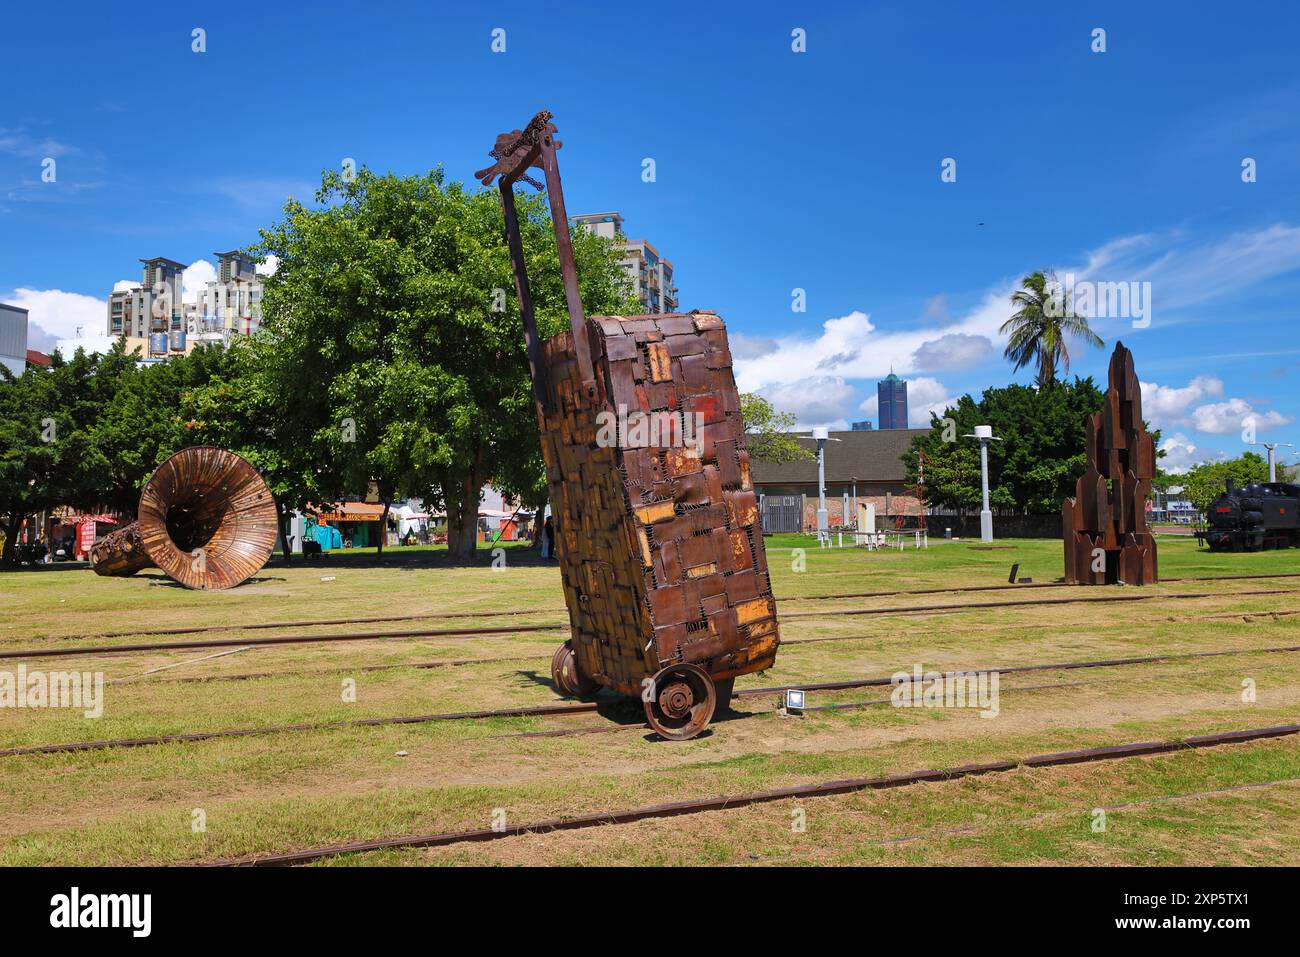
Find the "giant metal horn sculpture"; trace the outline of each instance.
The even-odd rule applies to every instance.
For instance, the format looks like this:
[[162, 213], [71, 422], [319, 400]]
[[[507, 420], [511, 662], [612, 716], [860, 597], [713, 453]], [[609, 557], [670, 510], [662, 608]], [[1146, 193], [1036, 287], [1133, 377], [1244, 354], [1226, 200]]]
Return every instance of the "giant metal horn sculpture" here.
[[161, 464], [142, 490], [137, 521], [107, 536], [93, 547], [91, 556], [94, 569], [99, 575], [126, 576], [154, 564], [183, 586], [196, 589], [224, 589], [240, 584], [263, 567], [272, 553], [278, 532], [277, 511], [273, 495], [257, 470], [239, 455], [214, 447], [200, 446], [180, 450]]

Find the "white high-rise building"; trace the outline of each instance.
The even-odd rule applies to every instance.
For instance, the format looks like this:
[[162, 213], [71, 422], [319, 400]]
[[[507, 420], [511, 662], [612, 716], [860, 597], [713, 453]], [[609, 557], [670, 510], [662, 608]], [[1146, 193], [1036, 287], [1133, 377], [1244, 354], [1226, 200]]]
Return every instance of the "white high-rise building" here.
[[623, 229], [623, 217], [616, 211], [571, 216], [572, 224], [611, 241], [624, 254], [621, 264], [631, 280], [634, 294], [649, 314], [675, 312], [678, 308], [677, 288], [673, 283], [673, 266], [648, 240], [628, 240]]
[[253, 261], [238, 250], [213, 254], [218, 257], [218, 279], [207, 284], [205, 289], [199, 292], [195, 317], [202, 327], [189, 330], [194, 334], [231, 333], [251, 335], [260, 328], [263, 286]]
[[252, 260], [238, 250], [214, 253], [218, 260], [217, 278], [198, 291], [196, 303], [183, 302], [183, 282], [184, 264], [161, 257], [140, 261], [144, 266], [141, 286], [109, 293], [107, 335], [111, 341], [125, 334], [129, 347], [139, 347], [146, 359], [164, 358], [168, 355], [188, 352], [197, 344], [229, 344], [232, 335], [251, 335], [260, 329], [263, 286]]
[[144, 267], [141, 285], [130, 289], [110, 292], [106, 334], [114, 338], [124, 335], [129, 338], [144, 339], [153, 334], [166, 334], [182, 329], [183, 299], [182, 275], [185, 268], [184, 264], [162, 257], [140, 260]]

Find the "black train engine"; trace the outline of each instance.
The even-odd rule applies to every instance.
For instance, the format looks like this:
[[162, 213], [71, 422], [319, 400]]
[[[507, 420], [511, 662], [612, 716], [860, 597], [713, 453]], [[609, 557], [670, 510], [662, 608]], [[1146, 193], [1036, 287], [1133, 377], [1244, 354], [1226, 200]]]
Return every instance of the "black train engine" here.
[[1280, 482], [1252, 483], [1240, 489], [1234, 488], [1230, 479], [1225, 490], [1207, 508], [1207, 528], [1198, 534], [1211, 550], [1254, 551], [1272, 547], [1300, 546], [1300, 485]]

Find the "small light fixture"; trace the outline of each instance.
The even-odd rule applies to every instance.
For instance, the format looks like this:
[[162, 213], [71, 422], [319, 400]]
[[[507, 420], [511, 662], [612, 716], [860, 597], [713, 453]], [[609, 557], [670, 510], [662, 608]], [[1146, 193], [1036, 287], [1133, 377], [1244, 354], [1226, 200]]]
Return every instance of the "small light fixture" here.
[[782, 701], [782, 708], [787, 714], [794, 715], [801, 715], [805, 707], [805, 691], [798, 689], [790, 689], [784, 693]]

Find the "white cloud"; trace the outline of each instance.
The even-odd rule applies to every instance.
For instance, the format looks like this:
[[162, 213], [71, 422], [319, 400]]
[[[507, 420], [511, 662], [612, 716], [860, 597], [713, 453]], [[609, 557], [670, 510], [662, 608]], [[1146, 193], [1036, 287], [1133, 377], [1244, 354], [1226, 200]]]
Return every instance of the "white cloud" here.
[[760, 393], [769, 400], [778, 412], [795, 412], [800, 427], [826, 426], [832, 428], [842, 428], [846, 425], [845, 408], [851, 401], [855, 390], [841, 378], [832, 376], [814, 376], [793, 382], [776, 384], [762, 389]]
[[39, 325], [29, 320], [27, 349], [51, 354], [57, 347], [58, 337], [46, 331]]
[[[1152, 382], [1141, 382], [1144, 418], [1156, 429], [1181, 428], [1217, 435], [1228, 435], [1244, 431], [1252, 418], [1256, 432], [1289, 424], [1293, 419], [1275, 410], [1257, 411], [1249, 400], [1235, 397], [1225, 398], [1224, 381], [1212, 376], [1202, 375], [1194, 378], [1184, 387], [1165, 386]], [[1180, 442], [1188, 442], [1187, 437], [1179, 433]], [[1208, 402], [1204, 400], [1218, 398], [1224, 401]]]
[[78, 327], [91, 334], [103, 334], [107, 321], [107, 302], [92, 296], [59, 290], [38, 290], [21, 287], [0, 296], [1, 301], [29, 310], [29, 340], [33, 338], [32, 326], [37, 327], [37, 337], [71, 338], [76, 336]]
[[776, 338], [775, 347], [760, 355], [744, 358], [737, 356], [736, 375], [741, 391], [760, 391], [765, 386], [796, 381], [818, 375], [832, 375], [847, 379], [879, 379], [894, 369], [901, 375], [920, 371], [914, 357], [926, 344], [953, 336], [981, 337], [989, 341], [998, 335], [997, 330], [1010, 314], [1009, 288], [988, 293], [981, 303], [964, 317], [937, 330], [933, 326], [892, 332], [879, 331], [865, 312], [855, 310], [846, 315], [825, 321], [816, 337], [797, 334]]
[[[942, 417], [945, 410], [956, 405], [957, 397], [951, 395], [949, 389], [936, 379], [927, 377], [918, 377], [906, 380], [908, 391], [908, 427], [913, 428], [926, 428], [930, 426], [931, 412]], [[878, 394], [872, 394], [858, 406], [859, 412], [866, 414], [879, 427]]]
[[205, 289], [208, 282], [217, 281], [217, 272], [215, 266], [209, 261], [205, 259], [199, 259], [190, 264], [182, 273], [182, 294], [184, 302], [197, 302], [198, 293]]
[[116, 281], [112, 289], [112, 292], [129, 291], [139, 286], [141, 282], [124, 279]]
[[1206, 456], [1196, 456], [1197, 446], [1181, 431], [1162, 439], [1159, 449], [1167, 454], [1160, 461], [1160, 467], [1165, 471], [1172, 474], [1183, 474]]
[[779, 347], [776, 339], [768, 337], [751, 336], [738, 331], [734, 332], [728, 332], [728, 345], [733, 358], [742, 360], [756, 358], [772, 351]]
[[954, 370], [971, 368], [983, 362], [993, 350], [993, 344], [986, 336], [961, 333], [951, 333], [922, 344], [913, 354], [914, 367], [919, 370]]
[[1189, 427], [1188, 409], [1194, 404], [1212, 397], [1223, 397], [1225, 384], [1220, 379], [1210, 376], [1196, 376], [1184, 387], [1163, 386], [1154, 382], [1140, 382], [1143, 417], [1156, 429], [1177, 425]]
[[[935, 362], [977, 363], [979, 338], [996, 347], [1005, 340], [998, 331], [1012, 311], [1008, 298], [1018, 283], [1006, 280], [993, 287], [976, 306], [958, 319], [949, 319], [946, 300], [936, 296], [926, 304], [924, 321], [914, 329], [879, 331], [868, 313], [859, 310], [825, 321], [818, 332], [795, 332], [764, 342], [766, 349], [735, 354], [737, 382], [744, 391], [759, 391], [764, 387], [824, 375], [866, 380], [879, 379], [893, 367], [901, 376], [945, 368]], [[1056, 265], [1058, 276], [1074, 272], [1076, 280], [1151, 282], [1153, 306], [1148, 303], [1154, 327], [1175, 320], [1170, 311], [1220, 299], [1272, 277], [1294, 271], [1300, 263], [1300, 226], [1278, 224], [1257, 231], [1237, 233], [1220, 240], [1195, 242], [1175, 231], [1119, 237], [1084, 254], [1084, 265]], [[1128, 331], [1129, 320], [1100, 320], [1093, 324], [1101, 336], [1113, 340], [1117, 321]], [[1158, 394], [1151, 404], [1157, 408], [1164, 398]], [[1080, 347], [1071, 350], [1077, 358], [1086, 350]]]
[[255, 270], [258, 275], [272, 275], [277, 271], [279, 264], [279, 259], [274, 255], [267, 255], [264, 263], [256, 265]]
[[1191, 417], [1195, 428], [1206, 433], [1223, 435], [1242, 432], [1253, 423], [1254, 431], [1262, 431], [1291, 423], [1292, 418], [1274, 410], [1258, 411], [1245, 399], [1231, 398], [1224, 402], [1203, 405], [1193, 410]]
[[[1261, 281], [1295, 271], [1300, 263], [1300, 227], [1280, 223], [1253, 231], [1236, 233], [1217, 240], [1190, 242], [1177, 230], [1121, 237], [1089, 252], [1084, 266], [1056, 267], [1062, 280], [1069, 271], [1081, 280], [1116, 282], [1150, 282], [1153, 307], [1148, 303], [1152, 325], [1178, 321], [1168, 311], [1195, 306], [1221, 299], [1241, 290], [1256, 287]], [[1098, 329], [1104, 336], [1107, 320], [1102, 320]]]
[[28, 158], [41, 158], [50, 157], [55, 158], [75, 152], [74, 148], [50, 137], [37, 137], [22, 127], [5, 129], [0, 127], [0, 152]]

